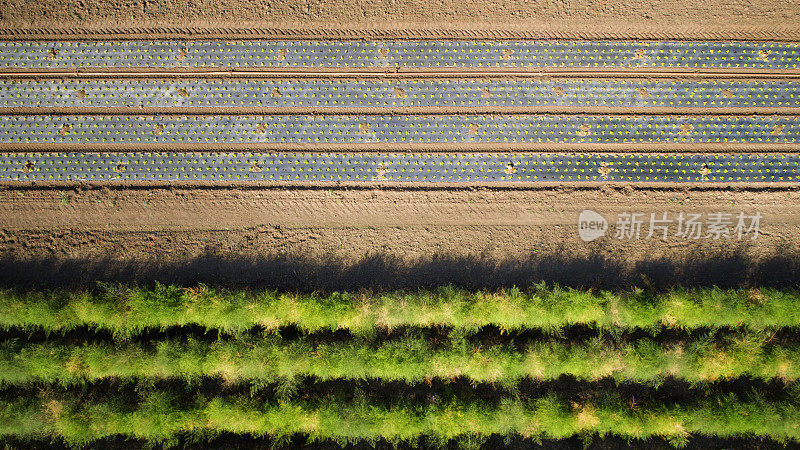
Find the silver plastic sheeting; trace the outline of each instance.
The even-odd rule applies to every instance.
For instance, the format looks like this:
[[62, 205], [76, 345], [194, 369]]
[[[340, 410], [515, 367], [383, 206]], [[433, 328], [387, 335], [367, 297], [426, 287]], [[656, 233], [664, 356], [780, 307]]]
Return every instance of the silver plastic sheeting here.
[[324, 41], [258, 40], [154, 41], [18, 41], [0, 42], [0, 68], [33, 69], [122, 68], [374, 68], [515, 68], [520, 69], [561, 67], [572, 68], [723, 68], [785, 70], [797, 69], [800, 62], [800, 43], [688, 41], [481, 41]]
[[800, 180], [800, 154], [750, 154], [728, 155], [676, 154], [489, 153], [440, 154], [436, 153], [295, 153], [287, 152], [255, 153], [233, 152], [229, 153], [127, 152], [123, 153], [0, 153], [0, 181], [217, 181], [368, 182], [381, 181], [430, 183], [453, 182], [577, 182], [596, 181], [655, 182], [794, 182]]
[[245, 107], [346, 108], [447, 107], [452, 108], [505, 107], [673, 107], [714, 108], [800, 107], [800, 81], [699, 80], [561, 79], [442, 79], [352, 80], [348, 79], [240, 80], [150, 80], [110, 79], [106, 80], [0, 80], [0, 108], [110, 107], [123, 108], [153, 107], [162, 108], [189, 107], [218, 108]]
[[208, 116], [132, 116], [12, 115], [0, 116], [0, 144], [151, 144], [166, 143], [189, 144], [195, 143], [240, 144], [262, 143], [285, 144], [328, 143], [336, 144], [501, 143], [793, 143], [800, 142], [800, 120], [794, 116], [658, 116], [650, 115], [628, 116], [600, 115], [450, 115], [332, 115]]

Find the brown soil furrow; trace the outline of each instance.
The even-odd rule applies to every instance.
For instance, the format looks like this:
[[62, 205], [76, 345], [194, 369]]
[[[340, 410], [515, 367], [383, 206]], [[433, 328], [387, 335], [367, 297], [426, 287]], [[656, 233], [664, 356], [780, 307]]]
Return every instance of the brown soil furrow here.
[[[302, 39], [312, 40], [333, 39], [394, 39], [398, 40], [427, 39], [447, 40], [468, 39], [512, 40], [527, 39], [628, 40], [741, 40], [764, 41], [800, 41], [800, 27], [786, 22], [778, 26], [773, 23], [763, 23], [759, 25], [737, 23], [734, 17], [730, 22], [724, 22], [678, 25], [674, 21], [663, 26], [641, 22], [624, 24], [599, 22], [584, 24], [567, 22], [518, 26], [505, 24], [502, 28], [482, 22], [458, 26], [458, 24], [392, 23], [378, 25], [373, 23], [371, 27], [356, 27], [341, 23], [322, 23], [317, 27], [271, 27], [257, 22], [251, 27], [219, 27], [210, 22], [202, 26], [165, 27], [154, 24], [150, 26], [105, 27], [76, 24], [74, 28], [43, 27], [29, 26], [0, 28], [0, 40], [102, 40], [179, 39], [193, 40], [214, 39]], [[793, 7], [787, 3], [784, 8], [789, 10]]]
[[[185, 189], [272, 189], [305, 191], [311, 189], [351, 189], [404, 190], [411, 191], [449, 189], [480, 189], [503, 190], [537, 189], [541, 190], [576, 189], [616, 189], [621, 185], [625, 185], [626, 181], [538, 181], [533, 183], [526, 181], [460, 182], [426, 182], [426, 184], [403, 181], [380, 180], [370, 181], [307, 181], [285, 180], [274, 181], [254, 180], [189, 180], [177, 182], [168, 180], [65, 180], [8, 181], [0, 181], [0, 189], [83, 189], [87, 188], [168, 189], [179, 187]], [[798, 183], [786, 181], [766, 182], [731, 181], [674, 182], [658, 181], [636, 181], [635, 186], [642, 189], [669, 190], [751, 190], [766, 192], [785, 192], [798, 188]]]
[[[151, 189], [5, 189], [0, 196], [0, 229], [4, 230], [0, 253], [21, 256], [52, 255], [76, 257], [105, 254], [122, 257], [159, 257], [162, 253], [199, 255], [209, 251], [265, 255], [292, 252], [356, 260], [366, 253], [380, 252], [399, 257], [417, 257], [434, 254], [473, 256], [488, 252], [494, 257], [515, 258], [533, 251], [552, 252], [560, 251], [584, 256], [600, 247], [610, 255], [624, 252], [634, 260], [656, 255], [673, 257], [695, 249], [732, 250], [738, 248], [757, 255], [766, 254], [800, 236], [800, 190], [714, 189], [657, 189], [611, 186], [603, 188], [495, 189], [407, 190], [379, 189]], [[601, 213], [613, 223], [618, 214], [626, 211], [662, 214], [728, 212], [751, 214], [758, 210], [763, 216], [760, 236], [756, 241], [731, 239], [695, 241], [672, 237], [664, 242], [658, 239], [622, 240], [607, 238], [588, 244], [577, 238], [577, 215], [587, 207]]]

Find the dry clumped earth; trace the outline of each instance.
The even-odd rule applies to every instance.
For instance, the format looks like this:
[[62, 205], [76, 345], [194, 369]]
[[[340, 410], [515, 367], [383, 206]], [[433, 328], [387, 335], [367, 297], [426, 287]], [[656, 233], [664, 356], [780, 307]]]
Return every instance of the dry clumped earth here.
[[[469, 268], [478, 264], [486, 284], [514, 284], [534, 281], [537, 274], [562, 283], [594, 277], [611, 283], [617, 272], [604, 276], [601, 269], [585, 262], [598, 259], [630, 273], [656, 261], [678, 264], [732, 257], [757, 267], [777, 257], [788, 257], [800, 251], [800, 190], [791, 188], [638, 187], [617, 185], [613, 186], [397, 188], [393, 187], [284, 188], [278, 187], [162, 187], [154, 188], [85, 186], [80, 188], [45, 187], [7, 188], [0, 190], [0, 252], [7, 266], [20, 261], [63, 260], [170, 261], [177, 265], [180, 261], [227, 257], [259, 262], [299, 259], [291, 269], [298, 278], [304, 260], [311, 272], [333, 262], [341, 270], [358, 267], [387, 271], [387, 264], [418, 270], [433, 259], [446, 258], [411, 284], [471, 284]], [[640, 239], [616, 239], [612, 228], [604, 238], [586, 244], [578, 236], [577, 219], [583, 208], [598, 211], [614, 226], [620, 212], [667, 214], [729, 212], [762, 213], [760, 234], [756, 240], [731, 238], [690, 240], [671, 235], [665, 240], [647, 236], [647, 223]], [[736, 273], [725, 274], [708, 262], [709, 280], [722, 284], [745, 283]]]
[[39, 27], [69, 28], [124, 27], [263, 27], [381, 30], [402, 29], [437, 32], [450, 29], [553, 32], [558, 33], [613, 33], [619, 35], [641, 33], [653, 33], [661, 35], [706, 32], [732, 36], [738, 32], [768, 32], [778, 30], [797, 31], [800, 27], [800, 0], [778, 2], [762, 0], [749, 2], [721, 0], [688, 1], [676, 0], [649, 2], [578, 0], [556, 1], [473, 0], [463, 1], [383, 0], [378, 1], [362, 0], [325, 1], [317, 0], [244, 0], [222, 1], [178, 0], [21, 0], [1, 0], [0, 5], [0, 28]]

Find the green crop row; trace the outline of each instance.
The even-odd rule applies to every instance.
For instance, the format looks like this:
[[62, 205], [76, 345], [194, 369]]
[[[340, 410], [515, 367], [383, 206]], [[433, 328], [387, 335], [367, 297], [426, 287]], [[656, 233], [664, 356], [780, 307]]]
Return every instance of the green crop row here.
[[408, 403], [379, 404], [360, 399], [349, 401], [331, 399], [312, 403], [301, 401], [266, 402], [245, 396], [192, 397], [188, 399], [163, 391], [143, 393], [133, 405], [130, 399], [112, 395], [103, 400], [86, 397], [76, 400], [72, 396], [61, 398], [50, 394], [0, 401], [0, 437], [14, 437], [24, 439], [62, 439], [72, 444], [83, 444], [114, 436], [143, 439], [155, 443], [173, 443], [181, 434], [191, 434], [195, 437], [223, 432], [280, 437], [303, 433], [314, 439], [332, 439], [342, 442], [361, 440], [373, 441], [382, 438], [392, 442], [412, 441], [423, 436], [442, 443], [465, 436], [478, 438], [496, 434], [561, 439], [576, 435], [615, 435], [631, 438], [663, 437], [680, 446], [693, 434], [723, 437], [766, 437], [784, 442], [800, 440], [800, 406], [793, 395], [777, 402], [757, 398], [743, 401], [730, 394], [696, 400], [688, 404], [641, 404], [610, 394], [603, 394], [589, 401], [567, 402], [551, 394], [532, 400], [506, 399], [494, 404], [453, 400], [428, 403], [424, 405]]
[[190, 324], [236, 333], [258, 326], [270, 329], [294, 324], [306, 332], [347, 329], [360, 333], [380, 328], [390, 329], [402, 326], [449, 326], [472, 331], [491, 324], [506, 330], [533, 329], [556, 331], [575, 324], [583, 324], [603, 329], [618, 328], [658, 329], [663, 326], [684, 329], [738, 327], [758, 330], [800, 326], [800, 292], [769, 289], [747, 290], [695, 289], [653, 294], [639, 290], [620, 293], [584, 291], [537, 286], [526, 292], [515, 289], [499, 292], [469, 292], [449, 287], [412, 293], [366, 294], [335, 293], [328, 295], [278, 293], [270, 291], [240, 291], [214, 290], [202, 286], [192, 289], [161, 285], [151, 289], [131, 287], [107, 286], [99, 292], [41, 291], [0, 291], [0, 327], [62, 331], [84, 326], [111, 331], [118, 337], [130, 336], [147, 329], [159, 329]]
[[598, 338], [578, 343], [556, 340], [517, 342], [515, 346], [483, 346], [455, 337], [446, 345], [431, 346], [429, 341], [410, 332], [400, 338], [377, 343], [364, 339], [351, 339], [346, 342], [316, 343], [307, 337], [287, 342], [273, 336], [247, 340], [221, 340], [211, 343], [194, 340], [163, 340], [152, 344], [116, 343], [71, 345], [54, 342], [31, 344], [10, 341], [0, 344], [0, 383], [17, 385], [34, 382], [43, 382], [70, 385], [106, 379], [180, 378], [190, 380], [206, 377], [220, 377], [228, 381], [253, 380], [272, 381], [310, 375], [321, 380], [342, 379], [371, 379], [394, 380], [412, 383], [434, 378], [450, 379], [463, 376], [478, 382], [505, 382], [527, 378], [550, 380], [567, 374], [586, 381], [610, 377], [631, 382], [658, 382], [669, 376], [695, 383], [742, 377], [791, 381], [800, 378], [800, 345], [784, 346], [769, 345], [769, 334], [738, 333], [723, 337], [660, 344], [650, 339], [641, 339], [629, 342]]

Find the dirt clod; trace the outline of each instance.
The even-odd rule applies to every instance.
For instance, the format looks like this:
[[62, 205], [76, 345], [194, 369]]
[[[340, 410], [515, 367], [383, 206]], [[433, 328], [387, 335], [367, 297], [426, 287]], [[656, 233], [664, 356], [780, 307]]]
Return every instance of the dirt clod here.
[[165, 129], [164, 125], [162, 124], [157, 124], [154, 128], [153, 134], [157, 135], [161, 135], [164, 133]]
[[578, 131], [578, 135], [583, 136], [587, 136], [591, 134], [591, 126], [585, 123], [580, 126]]
[[60, 127], [59, 134], [59, 135], [63, 137], [68, 135], [70, 130], [71, 130], [72, 126], [68, 124], [64, 124]]
[[688, 123], [683, 123], [679, 125], [679, 134], [686, 136], [691, 134], [694, 130], [694, 126], [692, 124]]
[[602, 162], [599, 169], [598, 170], [601, 175], [603, 179], [607, 179], [610, 174], [613, 170], [606, 162]]

